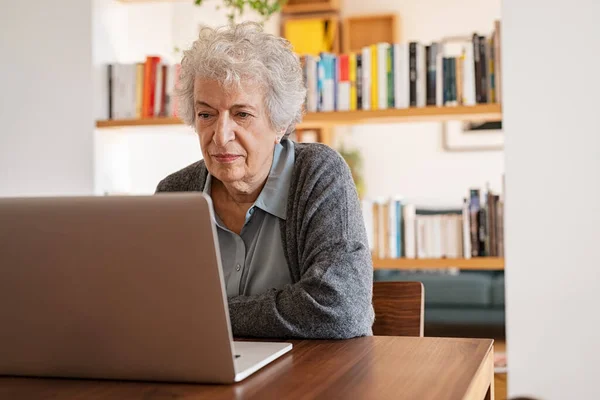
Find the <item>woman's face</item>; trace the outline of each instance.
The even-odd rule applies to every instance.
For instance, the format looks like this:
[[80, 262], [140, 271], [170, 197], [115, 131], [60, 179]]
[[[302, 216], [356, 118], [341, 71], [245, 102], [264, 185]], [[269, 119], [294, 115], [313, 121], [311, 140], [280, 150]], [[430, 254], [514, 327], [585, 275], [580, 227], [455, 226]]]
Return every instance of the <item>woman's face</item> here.
[[195, 125], [204, 158], [208, 171], [219, 180], [243, 190], [267, 177], [271, 166], [274, 146], [277, 142], [278, 133], [272, 128], [264, 103], [264, 95], [260, 86], [252, 83], [242, 83], [239, 89], [224, 89], [218, 81], [207, 79], [197, 78], [194, 85], [195, 117]]

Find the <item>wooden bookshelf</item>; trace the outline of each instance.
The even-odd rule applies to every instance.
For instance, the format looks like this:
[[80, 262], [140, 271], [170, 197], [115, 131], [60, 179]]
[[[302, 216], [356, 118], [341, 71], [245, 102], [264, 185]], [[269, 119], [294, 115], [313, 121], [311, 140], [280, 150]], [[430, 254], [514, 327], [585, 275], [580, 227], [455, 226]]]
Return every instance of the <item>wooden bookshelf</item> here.
[[285, 4], [282, 7], [282, 12], [287, 14], [310, 13], [314, 13], [330, 11], [339, 11], [340, 5], [338, 0], [287, 0]]
[[148, 126], [171, 125], [179, 125], [184, 123], [178, 118], [176, 117], [152, 117], [154, 118], [131, 119], [107, 120], [100, 120], [96, 122], [96, 128], [112, 128], [125, 127]]
[[401, 38], [399, 34], [398, 19], [397, 14], [381, 14], [377, 15], [359, 15], [345, 18], [343, 22], [343, 38], [342, 49], [344, 53], [359, 52], [365, 47], [377, 43], [397, 43], [401, 42]]
[[373, 258], [373, 263], [374, 269], [394, 269], [398, 270], [419, 269], [424, 269], [457, 268], [465, 270], [504, 270], [504, 258], [488, 257], [476, 257], [469, 259], [448, 259], [444, 258], [440, 259], [383, 259]]
[[[451, 120], [498, 120], [502, 118], [501, 106], [497, 104], [482, 104], [474, 106], [440, 107], [427, 107], [417, 108], [359, 111], [327, 112], [309, 113], [305, 115], [302, 123], [298, 125], [299, 129], [319, 128], [323, 126], [348, 125], [375, 123], [435, 122]], [[182, 123], [180, 119], [171, 117], [161, 118], [131, 119], [125, 120], [101, 120], [96, 123], [97, 128], [109, 128], [162, 125], [174, 125]]]

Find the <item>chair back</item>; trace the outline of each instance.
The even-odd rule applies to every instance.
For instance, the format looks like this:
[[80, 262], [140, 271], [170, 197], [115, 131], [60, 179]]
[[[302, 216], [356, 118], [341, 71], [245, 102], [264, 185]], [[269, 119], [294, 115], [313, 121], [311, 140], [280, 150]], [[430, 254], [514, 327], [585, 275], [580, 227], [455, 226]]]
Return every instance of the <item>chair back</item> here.
[[375, 314], [375, 321], [373, 327], [373, 334], [380, 336], [413, 336], [422, 337], [424, 334], [424, 288], [422, 282], [374, 282], [373, 291], [373, 303]]

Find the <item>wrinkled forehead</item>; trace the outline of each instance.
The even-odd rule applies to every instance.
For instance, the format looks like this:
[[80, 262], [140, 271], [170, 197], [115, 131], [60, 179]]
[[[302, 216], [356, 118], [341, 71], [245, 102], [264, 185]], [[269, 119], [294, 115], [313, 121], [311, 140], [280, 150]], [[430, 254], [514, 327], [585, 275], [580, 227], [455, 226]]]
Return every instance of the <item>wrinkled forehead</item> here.
[[196, 103], [201, 102], [209, 104], [214, 107], [228, 108], [235, 104], [247, 104], [256, 107], [264, 105], [265, 94], [264, 85], [256, 80], [251, 78], [234, 81], [225, 81], [218, 79], [196, 76], [194, 83], [194, 100]]

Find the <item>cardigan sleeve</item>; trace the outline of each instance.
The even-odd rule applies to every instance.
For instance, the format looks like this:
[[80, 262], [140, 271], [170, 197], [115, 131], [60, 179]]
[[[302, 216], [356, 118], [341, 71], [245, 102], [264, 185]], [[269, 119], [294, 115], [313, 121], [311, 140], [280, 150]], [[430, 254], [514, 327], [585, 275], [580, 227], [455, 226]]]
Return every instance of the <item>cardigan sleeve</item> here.
[[298, 272], [294, 283], [278, 290], [274, 289], [258, 295], [229, 298], [229, 311], [234, 337], [251, 337], [341, 339], [371, 335], [374, 316], [372, 300], [373, 270], [371, 256], [359, 201], [349, 168], [339, 154], [328, 148], [316, 147], [304, 156], [297, 166], [290, 190], [286, 226], [285, 248], [290, 269]]

